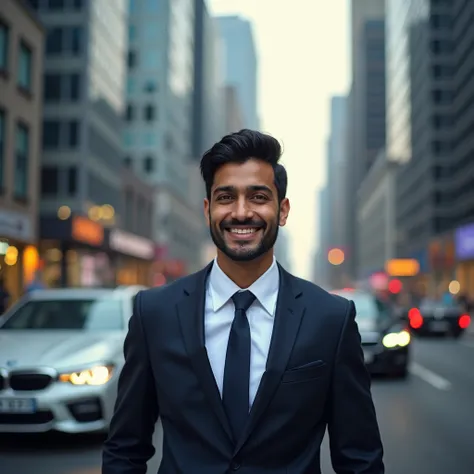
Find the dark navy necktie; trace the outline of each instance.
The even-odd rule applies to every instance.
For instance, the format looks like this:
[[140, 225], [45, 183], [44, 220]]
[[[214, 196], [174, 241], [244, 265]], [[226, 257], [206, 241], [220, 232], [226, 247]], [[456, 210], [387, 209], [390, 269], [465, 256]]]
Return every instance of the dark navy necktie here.
[[255, 299], [255, 295], [249, 291], [246, 290], [235, 293], [232, 298], [235, 306], [235, 314], [230, 333], [226, 356], [223, 385], [223, 404], [236, 441], [241, 436], [247, 420], [250, 406], [249, 399], [250, 371], [251, 337], [250, 328], [247, 317], [246, 312]]

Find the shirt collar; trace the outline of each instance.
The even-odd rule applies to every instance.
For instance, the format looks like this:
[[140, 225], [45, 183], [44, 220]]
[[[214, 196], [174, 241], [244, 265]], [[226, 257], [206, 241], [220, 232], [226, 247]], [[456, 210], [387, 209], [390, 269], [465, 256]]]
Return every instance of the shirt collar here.
[[[279, 272], [275, 257], [271, 266], [266, 272], [247, 289], [252, 292], [269, 315], [273, 316], [275, 309], [278, 295], [279, 285]], [[213, 310], [218, 311], [230, 300], [234, 293], [242, 290], [225, 274], [219, 266], [215, 258], [209, 277], [209, 291], [212, 301]]]

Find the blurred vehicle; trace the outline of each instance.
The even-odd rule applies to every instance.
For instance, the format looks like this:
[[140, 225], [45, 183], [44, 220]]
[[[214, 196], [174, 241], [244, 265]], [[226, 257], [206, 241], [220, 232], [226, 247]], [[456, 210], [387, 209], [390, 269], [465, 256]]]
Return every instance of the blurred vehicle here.
[[371, 374], [390, 375], [403, 378], [407, 376], [410, 358], [411, 336], [406, 324], [394, 315], [390, 306], [369, 292], [361, 291], [332, 291], [332, 293], [353, 301], [357, 311], [356, 319], [361, 337], [363, 351], [366, 365]]
[[0, 432], [45, 432], [50, 430], [71, 433], [107, 432], [116, 397], [118, 376], [123, 366], [123, 344], [132, 310], [133, 298], [143, 287], [133, 286], [114, 289], [63, 289], [34, 291], [24, 297], [6, 313], [0, 327]]
[[421, 335], [431, 335], [440, 334], [457, 338], [461, 336], [471, 323], [471, 318], [460, 304], [447, 302], [431, 299], [423, 299], [417, 309], [416, 307], [409, 309], [405, 317], [414, 333]]

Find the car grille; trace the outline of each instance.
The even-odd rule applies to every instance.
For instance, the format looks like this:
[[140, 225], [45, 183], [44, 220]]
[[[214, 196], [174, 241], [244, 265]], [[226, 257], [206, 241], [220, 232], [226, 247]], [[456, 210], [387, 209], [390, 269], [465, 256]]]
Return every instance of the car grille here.
[[48, 423], [54, 420], [53, 412], [47, 411], [43, 411], [32, 414], [0, 414], [0, 425], [8, 425], [43, 424]]
[[9, 379], [9, 384], [11, 388], [16, 391], [33, 391], [42, 390], [48, 387], [52, 383], [53, 379], [51, 375], [39, 373], [11, 373]]

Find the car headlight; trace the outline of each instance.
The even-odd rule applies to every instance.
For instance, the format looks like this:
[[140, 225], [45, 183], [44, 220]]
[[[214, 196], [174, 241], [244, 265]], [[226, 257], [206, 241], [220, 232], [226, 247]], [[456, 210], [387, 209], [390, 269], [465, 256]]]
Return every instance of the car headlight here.
[[104, 365], [98, 365], [79, 371], [72, 372], [68, 373], [62, 373], [59, 377], [59, 381], [76, 385], [91, 385], [95, 386], [102, 385], [106, 384], [110, 379], [112, 375], [113, 371], [113, 367]]
[[410, 343], [411, 337], [409, 332], [405, 330], [402, 331], [390, 333], [384, 336], [382, 340], [382, 344], [387, 348], [393, 348], [398, 346], [401, 347], [405, 347]]

